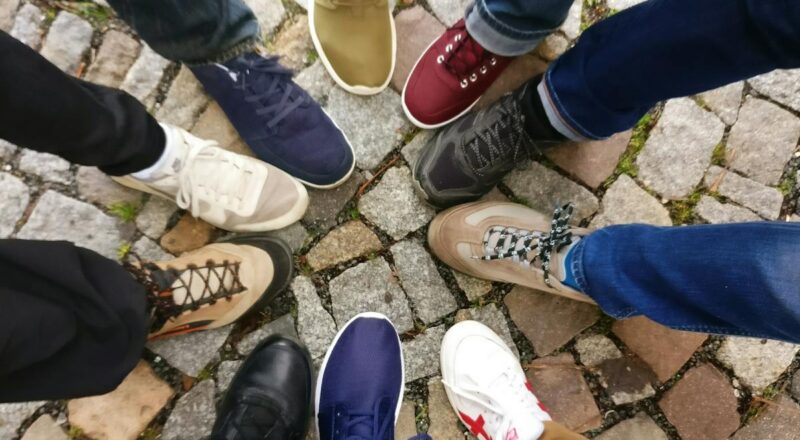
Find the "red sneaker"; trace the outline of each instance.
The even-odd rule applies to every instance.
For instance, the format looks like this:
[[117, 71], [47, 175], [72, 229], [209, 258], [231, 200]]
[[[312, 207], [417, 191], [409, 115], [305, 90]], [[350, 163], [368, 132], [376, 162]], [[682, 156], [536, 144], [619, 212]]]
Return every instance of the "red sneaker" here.
[[403, 107], [406, 115], [414, 124], [422, 128], [431, 129], [443, 126], [457, 119], [475, 105], [481, 96], [505, 69], [513, 58], [494, 54], [485, 49], [468, 34], [463, 18], [452, 27], [446, 30], [442, 36], [433, 41], [417, 61], [405, 85], [403, 92]]

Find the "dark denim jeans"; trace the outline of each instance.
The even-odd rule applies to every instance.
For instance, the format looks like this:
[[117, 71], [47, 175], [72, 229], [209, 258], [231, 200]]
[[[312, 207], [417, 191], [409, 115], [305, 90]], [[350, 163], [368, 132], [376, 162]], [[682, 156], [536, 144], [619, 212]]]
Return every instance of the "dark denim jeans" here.
[[251, 9], [241, 0], [109, 0], [109, 4], [114, 8], [119, 16], [124, 20], [157, 52], [166, 58], [190, 64], [202, 64], [226, 61], [252, 49], [260, 40], [260, 30], [258, 22]]
[[539, 91], [549, 118], [560, 132], [573, 140], [600, 139], [630, 128], [659, 101], [698, 93], [777, 69], [800, 67], [800, 0], [650, 0], [615, 15], [589, 28], [580, 38], [577, 44], [552, 65]]
[[778, 339], [800, 344], [800, 223], [765, 222], [723, 225], [704, 225], [681, 227], [657, 227], [642, 225], [611, 226], [594, 232], [576, 245], [571, 267], [583, 291], [593, 298], [606, 313], [616, 318], [644, 315], [666, 326], [683, 330]]

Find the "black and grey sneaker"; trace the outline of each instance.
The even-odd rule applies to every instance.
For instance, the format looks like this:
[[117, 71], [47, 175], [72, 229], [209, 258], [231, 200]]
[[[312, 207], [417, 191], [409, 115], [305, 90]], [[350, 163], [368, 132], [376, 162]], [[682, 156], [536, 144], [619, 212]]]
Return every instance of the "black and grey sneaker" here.
[[526, 111], [524, 100], [532, 98], [527, 95], [529, 87], [534, 95], [536, 82], [531, 81], [487, 108], [464, 116], [435, 135], [424, 148], [414, 167], [414, 175], [418, 188], [429, 203], [442, 208], [476, 200], [488, 192], [510, 171], [532, 157], [539, 156], [541, 148], [559, 142], [550, 139], [534, 141], [526, 130], [526, 119], [531, 112]]

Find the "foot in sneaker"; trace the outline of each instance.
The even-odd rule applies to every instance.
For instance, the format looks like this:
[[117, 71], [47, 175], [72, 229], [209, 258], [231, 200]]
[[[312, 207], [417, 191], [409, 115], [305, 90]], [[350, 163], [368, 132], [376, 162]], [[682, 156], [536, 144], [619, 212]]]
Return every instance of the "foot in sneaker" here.
[[229, 388], [218, 409], [218, 415], [211, 434], [211, 439], [248, 440], [301, 440], [305, 437], [310, 417], [313, 394], [313, 369], [310, 357], [306, 349], [293, 339], [279, 335], [273, 335], [260, 343], [251, 353], [234, 377]]
[[480, 440], [538, 440], [544, 431], [544, 422], [551, 420], [549, 414], [537, 398], [520, 365], [518, 360], [498, 335], [484, 325], [475, 321], [464, 321], [455, 325], [446, 333], [442, 343], [441, 358], [442, 381], [451, 405], [464, 425]]
[[417, 126], [428, 129], [440, 127], [454, 121], [475, 105], [483, 94], [511, 62], [512, 58], [491, 53], [469, 35], [463, 18], [437, 39], [433, 41], [417, 61], [404, 86], [402, 100], [404, 110], [408, 118]]
[[250, 312], [263, 309], [275, 296], [286, 288], [291, 279], [293, 263], [291, 250], [283, 241], [271, 237], [241, 235], [223, 242], [214, 243], [185, 254], [173, 260], [160, 262], [128, 261], [124, 265], [146, 289], [151, 319], [151, 330], [149, 336], [151, 340], [221, 327], [232, 323]]
[[336, 336], [323, 361], [317, 382], [316, 397], [317, 426], [320, 440], [347, 440], [351, 439], [380, 440], [393, 438], [394, 428], [401, 404], [404, 387], [404, 368], [400, 341], [396, 330], [388, 318], [377, 313], [361, 313], [345, 324]]
[[587, 295], [563, 283], [567, 275], [563, 262], [570, 247], [592, 231], [570, 227], [568, 223], [573, 210], [570, 205], [557, 209], [552, 218], [522, 205], [508, 202], [475, 202], [454, 207], [439, 214], [431, 223], [428, 234], [429, 245], [434, 254], [446, 264], [458, 271], [478, 278], [516, 284], [585, 302], [594, 303]]
[[238, 232], [256, 232], [279, 229], [298, 221], [306, 211], [309, 201], [305, 188], [292, 177], [275, 167], [253, 158], [234, 153], [220, 148], [216, 142], [200, 139], [177, 127], [161, 124], [167, 135], [167, 146], [162, 159], [150, 169], [130, 175], [113, 178], [120, 184], [176, 202], [180, 208], [189, 210], [192, 215], [222, 229]]
[[278, 64], [277, 60], [249, 52], [225, 63], [191, 67], [192, 71], [208, 93], [217, 101], [241, 136], [259, 158], [281, 169], [310, 186], [317, 188], [333, 188], [345, 182], [352, 172], [355, 164], [352, 147], [343, 133], [316, 102], [305, 91], [292, 81], [290, 71]]

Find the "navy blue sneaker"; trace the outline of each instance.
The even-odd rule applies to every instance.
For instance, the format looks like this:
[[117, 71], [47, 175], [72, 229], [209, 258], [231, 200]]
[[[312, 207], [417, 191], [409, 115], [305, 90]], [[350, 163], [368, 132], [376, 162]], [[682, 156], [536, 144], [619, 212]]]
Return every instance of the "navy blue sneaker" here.
[[210, 95], [217, 101], [241, 136], [259, 158], [283, 170], [308, 185], [317, 188], [333, 188], [345, 182], [353, 171], [355, 162], [352, 147], [344, 134], [317, 103], [301, 88], [291, 80], [292, 73], [278, 63], [277, 58], [265, 58], [253, 52], [249, 52], [225, 63], [191, 67], [192, 71]]
[[387, 317], [377, 313], [362, 313], [350, 320], [338, 333], [327, 353], [320, 369], [316, 392], [316, 422], [320, 440], [393, 440], [395, 423], [400, 409], [404, 387], [404, 375], [403, 358], [400, 341], [396, 330]]

